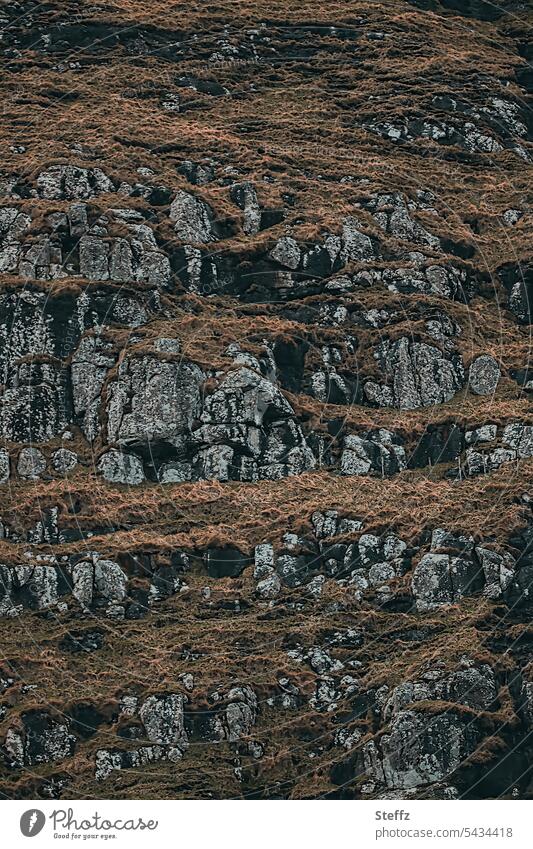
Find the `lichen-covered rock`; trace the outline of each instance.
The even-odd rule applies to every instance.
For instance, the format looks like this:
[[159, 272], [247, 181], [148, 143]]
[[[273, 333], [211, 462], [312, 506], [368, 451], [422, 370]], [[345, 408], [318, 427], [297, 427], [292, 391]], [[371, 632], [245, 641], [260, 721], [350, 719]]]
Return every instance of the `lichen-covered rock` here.
[[479, 736], [476, 726], [462, 719], [452, 712], [433, 715], [406, 710], [398, 713], [391, 724], [389, 733], [383, 735], [379, 742], [379, 750], [373, 743], [365, 746], [365, 764], [368, 773], [379, 782], [392, 789], [408, 789], [437, 782], [452, 774], [475, 749]]
[[391, 597], [390, 583], [405, 574], [409, 564], [411, 555], [405, 542], [392, 532], [381, 537], [366, 533], [361, 535], [357, 543], [353, 543], [345, 547], [341, 566], [330, 556], [335, 553], [335, 549], [325, 550], [327, 571], [333, 575], [337, 574], [346, 576], [342, 581], [355, 589], [357, 598], [361, 599], [368, 591], [375, 592], [378, 603], [386, 603]]
[[5, 748], [10, 759], [10, 766], [19, 767], [58, 762], [72, 755], [75, 748], [75, 737], [69, 733], [69, 728], [67, 724], [54, 718], [44, 710], [35, 710], [22, 715], [22, 730], [9, 729], [6, 737]]
[[482, 355], [474, 360], [470, 366], [468, 378], [469, 384], [469, 388], [477, 395], [492, 395], [496, 390], [501, 373], [500, 368], [496, 360], [489, 355]]
[[233, 687], [227, 694], [228, 703], [223, 718], [221, 719], [224, 736], [230, 743], [239, 741], [242, 738], [249, 735], [256, 721], [258, 708], [258, 703], [256, 694], [249, 685]]
[[87, 608], [94, 606], [101, 606], [118, 605], [126, 599], [127, 578], [124, 572], [116, 562], [105, 559], [95, 552], [74, 557], [71, 571], [72, 593], [82, 607]]
[[499, 273], [503, 283], [508, 291], [508, 306], [521, 324], [531, 324], [533, 317], [533, 268], [530, 263], [511, 263], [503, 267]]
[[170, 207], [170, 217], [174, 224], [175, 232], [180, 240], [194, 244], [209, 243], [216, 239], [214, 228], [214, 220], [213, 211], [202, 199], [180, 189], [174, 198]]
[[373, 283], [383, 283], [391, 292], [410, 293], [417, 292], [460, 301], [468, 296], [470, 288], [466, 271], [461, 268], [445, 265], [432, 264], [421, 267], [392, 268], [371, 270], [371, 279]]
[[9, 453], [4, 449], [0, 449], [0, 483], [6, 483], [10, 476], [10, 462]]
[[[445, 146], [455, 146], [472, 154], [496, 154], [506, 149], [513, 151], [519, 158], [529, 161], [529, 155], [524, 145], [518, 142], [518, 138], [527, 136], [528, 132], [519, 106], [511, 101], [498, 97], [490, 98], [488, 104], [482, 107], [447, 96], [435, 95], [432, 99], [432, 107], [439, 110], [436, 116], [419, 117], [412, 115], [407, 115], [396, 118], [369, 122], [368, 128], [395, 143], [403, 143], [427, 139]], [[442, 117], [442, 112], [447, 113], [444, 121]]]
[[263, 599], [272, 599], [279, 595], [281, 588], [281, 579], [273, 570], [272, 573], [267, 575], [258, 582], [256, 586], [256, 591], [259, 597]]
[[423, 556], [414, 570], [412, 582], [412, 589], [417, 609], [422, 612], [436, 609], [441, 605], [453, 603], [466, 595], [471, 595], [480, 589], [481, 579], [480, 567], [475, 561], [461, 557], [452, 557], [446, 554], [429, 553]]
[[150, 765], [164, 760], [175, 764], [183, 755], [183, 748], [179, 746], [168, 746], [150, 745], [131, 750], [112, 749], [114, 750], [103, 749], [97, 750], [95, 757], [95, 781], [105, 781], [116, 770], [141, 770]]
[[477, 546], [475, 550], [483, 570], [485, 585], [483, 591], [486, 596], [492, 599], [497, 599], [502, 597], [510, 587], [515, 575], [515, 568], [516, 564], [514, 559], [510, 553], [506, 552], [502, 554]]
[[115, 186], [108, 176], [98, 168], [82, 168], [67, 164], [57, 164], [49, 167], [39, 173], [36, 182], [38, 195], [47, 200], [73, 200], [90, 198], [98, 194], [109, 193], [116, 191]]
[[[137, 283], [166, 289], [170, 279], [170, 259], [157, 243], [153, 230], [145, 221], [143, 215], [131, 209], [116, 207], [97, 217], [86, 203], [74, 202], [63, 212], [52, 210], [41, 225], [42, 232], [34, 239], [29, 236], [30, 218], [22, 213], [7, 223], [9, 227], [4, 236], [5, 244], [0, 231], [0, 264], [3, 270], [29, 280], [56, 280], [71, 276], [78, 276], [90, 281], [110, 281], [118, 283]], [[114, 235], [120, 230], [122, 235]]]
[[61, 448], [53, 453], [51, 460], [53, 469], [60, 474], [65, 475], [74, 470], [78, 464], [78, 457], [76, 453], [65, 448]]
[[66, 426], [71, 416], [68, 380], [55, 363], [32, 361], [13, 365], [9, 368], [0, 413], [0, 424], [2, 435], [7, 439], [18, 442], [44, 442], [59, 434]]
[[406, 458], [405, 449], [391, 433], [382, 429], [363, 438], [355, 435], [345, 437], [343, 451], [341, 457], [341, 474], [346, 475], [364, 475], [372, 473], [385, 477], [406, 468]]
[[145, 700], [140, 709], [139, 714], [148, 738], [152, 743], [165, 744], [187, 743], [187, 737], [184, 727], [184, 707], [185, 699], [181, 694], [175, 694], [154, 695]]
[[200, 418], [202, 423], [194, 433], [195, 440], [201, 445], [196, 461], [200, 477], [213, 478], [224, 480], [254, 480], [266, 478], [273, 479], [298, 474], [314, 467], [315, 459], [295, 418], [293, 409], [279, 389], [256, 372], [248, 368], [239, 368], [226, 376], [215, 391], [206, 398]]
[[484, 474], [496, 469], [505, 464], [533, 457], [533, 426], [516, 421], [505, 426], [499, 435], [497, 426], [485, 426], [477, 429], [467, 434], [467, 441], [470, 445], [466, 451], [466, 472], [470, 475]]
[[114, 365], [111, 346], [99, 336], [85, 336], [80, 343], [72, 358], [71, 372], [74, 412], [86, 437], [90, 441], [95, 439], [100, 429], [99, 413], [101, 402], [101, 394], [108, 370]]
[[515, 452], [517, 457], [521, 459], [529, 458], [533, 456], [533, 426], [519, 423], [512, 423], [505, 427], [502, 438], [502, 443]]
[[423, 227], [411, 214], [411, 210], [416, 209], [416, 205], [413, 201], [408, 202], [405, 197], [398, 193], [391, 194], [380, 194], [373, 196], [366, 206], [372, 213], [375, 220], [383, 229], [392, 234], [395, 238], [428, 246], [438, 250], [440, 246], [440, 240]]
[[342, 227], [342, 257], [345, 262], [354, 261], [363, 261], [373, 259], [376, 254], [371, 238], [361, 230], [361, 224], [357, 219], [349, 217], [344, 219]]
[[391, 343], [388, 339], [380, 344], [376, 353], [376, 358], [391, 384], [380, 385], [373, 381], [368, 381], [364, 388], [367, 399], [379, 406], [393, 406], [407, 410], [436, 405], [450, 400], [462, 386], [464, 381], [464, 370], [459, 354], [446, 358], [439, 349], [425, 343], [411, 341], [405, 337]]
[[17, 463], [17, 471], [19, 476], [31, 480], [37, 480], [46, 469], [46, 459], [39, 449], [32, 447], [22, 448], [18, 456]]
[[94, 585], [96, 593], [106, 600], [113, 601], [122, 601], [126, 593], [126, 577], [123, 571], [115, 562], [97, 557], [95, 564], [94, 577]]
[[256, 191], [252, 183], [248, 182], [234, 185], [231, 190], [231, 195], [234, 200], [243, 211], [243, 230], [246, 235], [252, 236], [258, 233], [261, 228], [261, 221], [262, 215]]
[[132, 485], [137, 485], [143, 482], [145, 478], [142, 463], [136, 456], [115, 449], [111, 449], [100, 457], [98, 464], [98, 469], [105, 480], [111, 483], [116, 483]]
[[12, 272], [16, 271], [20, 260], [22, 251], [21, 248], [20, 239], [29, 228], [31, 224], [31, 219], [29, 215], [19, 211], [16, 207], [2, 207], [0, 210], [0, 272]]
[[468, 657], [463, 657], [457, 670], [449, 674], [442, 662], [437, 662], [428, 667], [415, 681], [404, 682], [393, 689], [383, 708], [384, 719], [389, 720], [411, 704], [422, 701], [436, 701], [451, 702], [480, 710], [489, 710], [494, 707], [498, 693], [497, 681], [493, 669], [487, 664], [477, 664]]
[[295, 270], [299, 267], [301, 259], [301, 251], [297, 242], [291, 236], [284, 236], [279, 239], [270, 252], [270, 257], [283, 266], [292, 270]]
[[128, 357], [123, 360], [119, 367], [116, 379], [109, 383], [107, 394], [107, 433], [109, 440], [125, 445], [129, 444], [167, 442], [177, 448], [183, 447], [194, 419], [200, 412], [200, 389], [203, 379], [203, 374], [199, 367], [191, 363], [161, 360], [154, 357]]
[[473, 445], [487, 442], [491, 442], [496, 438], [497, 430], [497, 425], [487, 424], [469, 431], [465, 432], [465, 442], [469, 445]]
[[[55, 560], [51, 557], [52, 564], [40, 564], [30, 563], [12, 566], [4, 565], [0, 567], [0, 615], [11, 617], [20, 615], [23, 609], [42, 610], [52, 607], [58, 602], [60, 591], [64, 592], [66, 588], [60, 586], [60, 577], [54, 564]], [[47, 539], [42, 541], [51, 542], [56, 540]]]

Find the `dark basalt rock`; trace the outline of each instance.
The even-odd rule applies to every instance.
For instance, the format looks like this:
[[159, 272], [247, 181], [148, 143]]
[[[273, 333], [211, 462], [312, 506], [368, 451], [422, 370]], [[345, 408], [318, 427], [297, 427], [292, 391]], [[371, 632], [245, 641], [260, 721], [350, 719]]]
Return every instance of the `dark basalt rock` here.
[[464, 447], [464, 436], [460, 428], [454, 424], [437, 427], [431, 427], [424, 431], [408, 461], [409, 468], [417, 468], [431, 466], [440, 463], [448, 463], [458, 459]]
[[32, 710], [22, 715], [22, 731], [10, 729], [6, 737], [4, 754], [7, 763], [11, 768], [58, 762], [70, 757], [75, 751], [76, 739], [69, 732], [69, 726], [63, 721], [55, 719], [46, 710]]
[[532, 324], [533, 286], [533, 267], [528, 263], [509, 264], [499, 269], [499, 276], [508, 294], [509, 309], [515, 314], [520, 323], [525, 324]]
[[227, 547], [228, 548], [211, 549], [206, 552], [205, 558], [208, 575], [213, 578], [236, 577], [240, 575], [246, 567], [251, 564], [251, 560], [243, 555], [238, 549]]
[[518, 4], [512, 0], [497, 5], [489, 0], [409, 0], [410, 3], [425, 11], [440, 12], [449, 12], [486, 21], [498, 21], [506, 12], [508, 6], [511, 13]]
[[60, 641], [59, 646], [63, 651], [75, 654], [81, 652], [91, 652], [99, 650], [104, 644], [104, 635], [101, 631], [95, 630], [86, 630], [88, 631], [73, 632], [67, 635]]

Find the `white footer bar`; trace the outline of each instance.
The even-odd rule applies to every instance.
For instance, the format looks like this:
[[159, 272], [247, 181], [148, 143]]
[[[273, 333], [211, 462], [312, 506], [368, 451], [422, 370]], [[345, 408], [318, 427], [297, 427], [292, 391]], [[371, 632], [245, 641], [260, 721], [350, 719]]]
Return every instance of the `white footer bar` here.
[[2, 803], [2, 845], [7, 847], [31, 846], [35, 848], [82, 845], [137, 847], [183, 846], [189, 849], [293, 849], [357, 849], [369, 847], [447, 847], [524, 847], [533, 845], [531, 821], [533, 802], [523, 801], [294, 801], [115, 801], [7, 801]]

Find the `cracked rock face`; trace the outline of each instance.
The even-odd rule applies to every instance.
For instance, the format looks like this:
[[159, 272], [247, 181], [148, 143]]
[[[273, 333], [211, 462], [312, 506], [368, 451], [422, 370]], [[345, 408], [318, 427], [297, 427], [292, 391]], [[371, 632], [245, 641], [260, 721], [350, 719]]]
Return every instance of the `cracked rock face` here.
[[460, 357], [454, 354], [451, 358], [445, 357], [438, 349], [424, 343], [412, 342], [405, 337], [391, 344], [387, 341], [381, 344], [375, 357], [391, 384], [380, 386], [372, 381], [365, 384], [365, 394], [370, 401], [382, 406], [393, 406], [407, 410], [436, 405], [450, 400], [462, 386], [464, 381], [464, 370]]
[[200, 386], [203, 378], [201, 370], [196, 365], [166, 362], [153, 358], [146, 357], [141, 359], [127, 359], [120, 365], [116, 381], [110, 382], [108, 391], [107, 422], [108, 439], [115, 442], [120, 441], [125, 444], [138, 442], [164, 440], [179, 446], [184, 434], [191, 426], [193, 418], [198, 414], [200, 401]]
[[70, 734], [68, 726], [52, 718], [44, 711], [34, 711], [23, 716], [23, 731], [19, 732], [13, 729], [8, 730], [6, 738], [6, 748], [8, 756], [13, 759], [13, 764], [21, 767], [25, 765], [30, 766], [60, 761], [74, 753], [76, 739]]
[[199, 198], [184, 191], [179, 191], [171, 203], [169, 215], [174, 224], [174, 229], [179, 239], [185, 242], [198, 243], [207, 243], [215, 240], [215, 235], [213, 227], [213, 213], [209, 206]]
[[142, 705], [139, 714], [149, 740], [154, 743], [169, 744], [182, 743], [188, 741], [184, 726], [183, 712], [184, 700], [183, 696], [176, 694], [170, 694], [166, 696], [151, 696]]
[[[475, 748], [477, 739], [476, 730], [453, 715], [432, 716], [429, 720], [425, 717], [412, 711], [402, 711], [396, 717], [390, 728], [390, 733], [383, 736], [381, 744], [381, 757], [372, 768], [384, 782], [386, 787], [393, 789], [409, 789], [438, 782], [452, 774]], [[435, 753], [428, 757], [427, 752]]]
[[114, 363], [109, 347], [103, 340], [93, 336], [87, 336], [82, 339], [79, 346], [73, 355], [71, 368], [74, 411], [79, 418], [80, 425], [87, 439], [91, 441], [96, 437], [100, 428], [99, 417], [99, 409], [101, 401], [101, 394], [108, 370]]
[[248, 368], [240, 368], [227, 376], [213, 394], [207, 397], [200, 418], [202, 424], [194, 434], [195, 439], [207, 446], [200, 449], [197, 456], [205, 477], [226, 480], [232, 479], [255, 480], [261, 477], [271, 479], [298, 474], [314, 467], [315, 459], [294, 416], [294, 411], [282, 393], [270, 382]]
[[[533, 288], [531, 181], [533, 157], [531, 9], [521, 0], [347, 0], [322, 9], [310, 0], [234, 3], [173, 5], [130, 0], [107, 7], [26, 1], [1, 8], [0, 85], [4, 100], [0, 206], [0, 796], [21, 799], [382, 799], [531, 799], [533, 684], [530, 626], [533, 610], [533, 445], [531, 339]], [[13, 96], [13, 73], [24, 68], [24, 96]]]

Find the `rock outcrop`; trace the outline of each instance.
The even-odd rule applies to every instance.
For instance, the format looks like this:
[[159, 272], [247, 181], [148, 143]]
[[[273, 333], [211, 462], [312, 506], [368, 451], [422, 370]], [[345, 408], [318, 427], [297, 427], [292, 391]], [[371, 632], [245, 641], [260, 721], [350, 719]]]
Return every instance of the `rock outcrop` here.
[[5, 5], [0, 12], [4, 154], [0, 170], [0, 706], [0, 796], [25, 799], [120, 798], [389, 799], [530, 798], [533, 707], [530, 624], [533, 607], [533, 443], [531, 341], [533, 289], [530, 192], [533, 146], [530, 10], [517, 0], [381, 0], [320, 6], [280, 2], [194, 4], [169, 10], [158, 2], [71, 7], [52, 1]]

